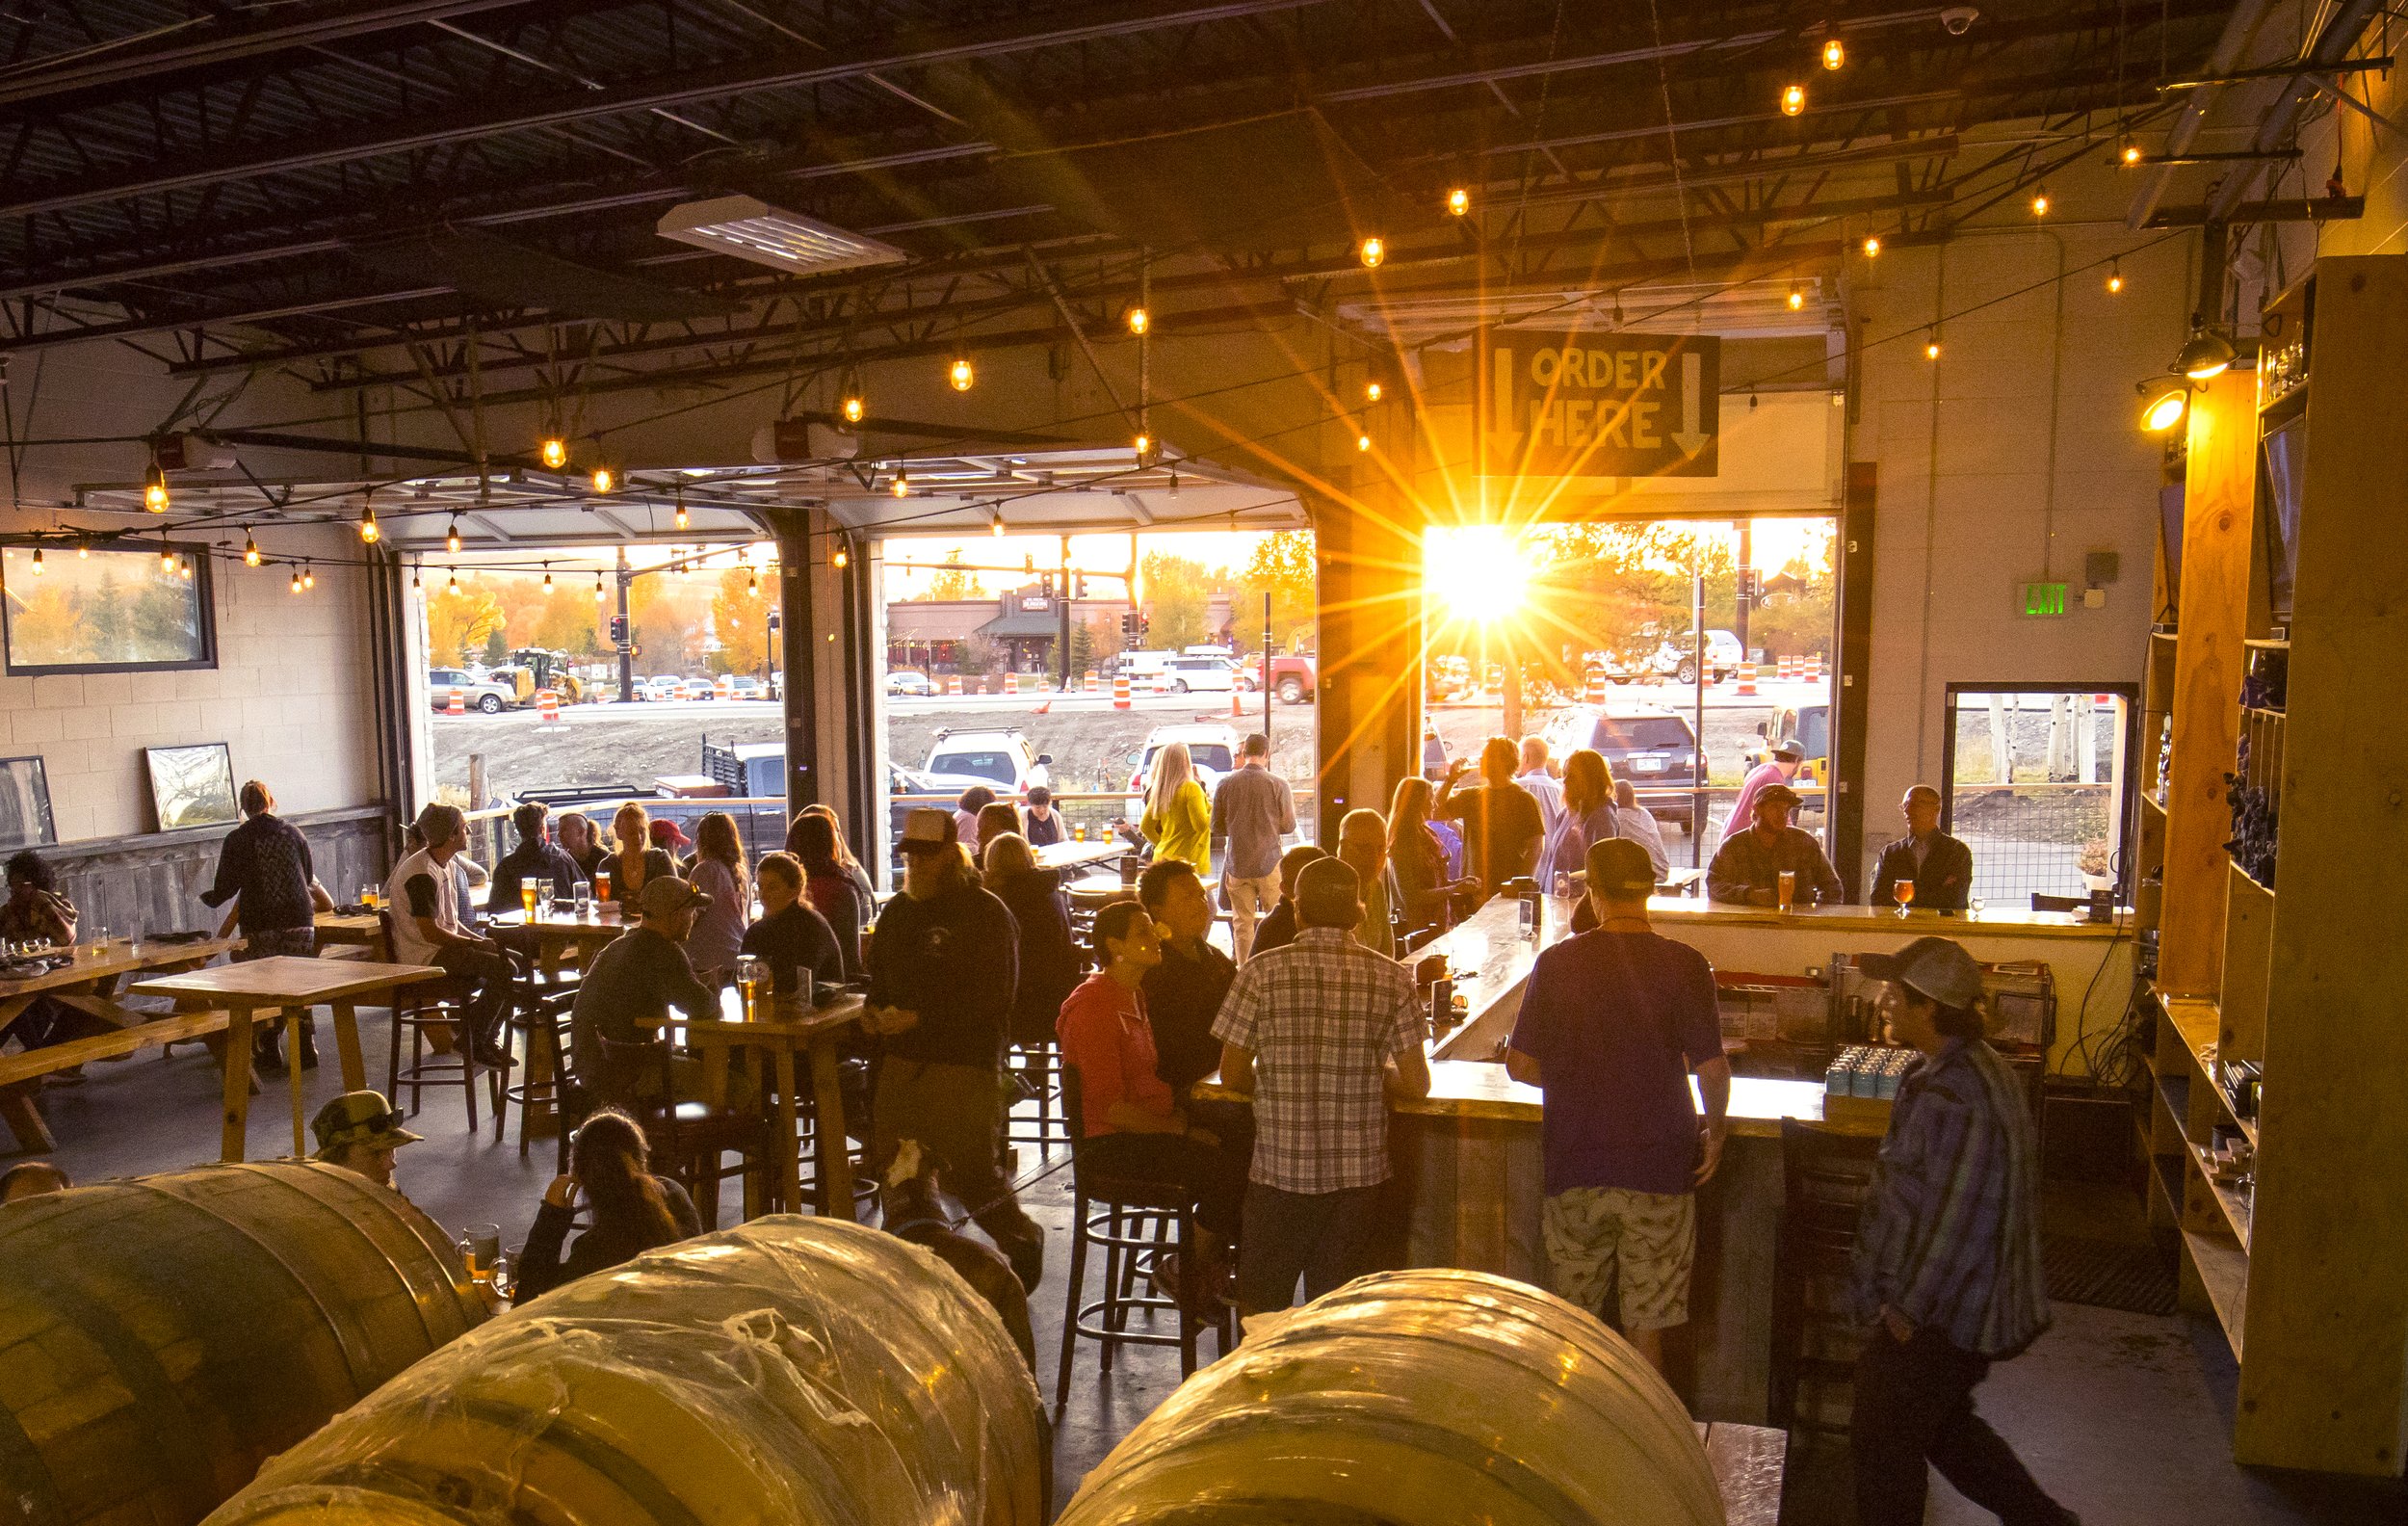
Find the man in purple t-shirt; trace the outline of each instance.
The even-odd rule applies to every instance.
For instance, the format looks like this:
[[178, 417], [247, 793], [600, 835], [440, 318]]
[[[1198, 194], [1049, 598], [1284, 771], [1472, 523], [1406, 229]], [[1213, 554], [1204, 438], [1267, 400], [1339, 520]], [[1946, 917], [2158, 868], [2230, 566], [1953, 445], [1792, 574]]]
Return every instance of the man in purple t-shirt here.
[[[1600, 926], [1540, 954], [1532, 968], [1505, 1063], [1514, 1080], [1543, 1088], [1544, 1238], [1557, 1292], [1601, 1315], [1606, 1287], [1618, 1280], [1619, 1328], [1640, 1354], [1661, 1371], [1663, 1329], [1685, 1324], [1695, 1237], [1694, 1189], [1714, 1174], [1724, 1141], [1731, 1070], [1723, 1054], [1713, 969], [1702, 954], [1653, 933], [1646, 910], [1656, 875], [1644, 849], [1626, 838], [1592, 843], [1585, 856], [1587, 890]], [[1688, 1080], [1694, 1071], [1707, 1112], [1701, 1128]]]

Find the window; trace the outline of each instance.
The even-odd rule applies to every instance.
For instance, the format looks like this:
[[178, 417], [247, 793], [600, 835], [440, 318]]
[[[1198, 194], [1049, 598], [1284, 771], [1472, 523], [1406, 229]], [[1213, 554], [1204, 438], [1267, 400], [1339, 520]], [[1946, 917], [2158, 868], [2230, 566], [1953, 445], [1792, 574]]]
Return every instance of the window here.
[[12, 674], [196, 669], [215, 666], [209, 559], [203, 547], [170, 547], [176, 564], [163, 568], [159, 548], [136, 550], [45, 546], [38, 572], [34, 546], [18, 541], [0, 548], [0, 609], [5, 611], [6, 666]]
[[1234, 771], [1234, 761], [1230, 750], [1226, 745], [1191, 743], [1190, 747], [1191, 760], [1195, 767], [1225, 774]]
[[2004, 905], [2028, 905], [2031, 894], [2083, 897], [2096, 885], [2119, 885], [2123, 872], [2122, 833], [2128, 811], [2135, 693], [2129, 684], [2091, 688], [1951, 685], [1947, 693], [1943, 746], [1944, 829], [1968, 842], [1975, 863], [1973, 894]]
[[990, 750], [941, 753], [930, 760], [929, 772], [979, 777], [1008, 785], [1015, 783], [1016, 776], [1013, 760], [1008, 752]]
[[1602, 751], [1651, 750], [1688, 750], [1690, 745], [1690, 730], [1688, 723], [1672, 717], [1649, 718], [1620, 718], [1601, 717], [1596, 724], [1592, 746]]

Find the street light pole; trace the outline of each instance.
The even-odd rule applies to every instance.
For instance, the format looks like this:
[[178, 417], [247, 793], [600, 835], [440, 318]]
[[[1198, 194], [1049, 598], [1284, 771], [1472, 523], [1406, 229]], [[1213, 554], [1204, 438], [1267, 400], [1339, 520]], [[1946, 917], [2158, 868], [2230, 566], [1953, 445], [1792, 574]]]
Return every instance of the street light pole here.
[[633, 703], [633, 668], [632, 655], [634, 637], [631, 616], [631, 589], [634, 577], [624, 544], [617, 548], [615, 580], [616, 592], [616, 609], [622, 634], [621, 639], [615, 644], [618, 662], [620, 703]]

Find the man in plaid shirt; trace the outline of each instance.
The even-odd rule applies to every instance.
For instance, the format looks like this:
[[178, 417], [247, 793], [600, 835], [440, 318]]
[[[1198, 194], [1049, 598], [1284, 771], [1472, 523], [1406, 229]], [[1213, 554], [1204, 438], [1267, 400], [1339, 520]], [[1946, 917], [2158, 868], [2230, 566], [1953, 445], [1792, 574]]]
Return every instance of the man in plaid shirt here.
[[1295, 904], [1300, 930], [1294, 943], [1257, 955], [1240, 970], [1212, 1030], [1223, 1042], [1222, 1081], [1255, 1097], [1257, 1135], [1242, 1223], [1238, 1296], [1241, 1313], [1254, 1315], [1291, 1306], [1300, 1276], [1308, 1302], [1363, 1274], [1382, 1186], [1388, 1178], [1387, 1110], [1391, 1097], [1418, 1099], [1429, 1093], [1425, 1020], [1412, 977], [1403, 965], [1356, 942], [1351, 932], [1362, 916], [1359, 878], [1343, 859], [1323, 858], [1304, 869]]

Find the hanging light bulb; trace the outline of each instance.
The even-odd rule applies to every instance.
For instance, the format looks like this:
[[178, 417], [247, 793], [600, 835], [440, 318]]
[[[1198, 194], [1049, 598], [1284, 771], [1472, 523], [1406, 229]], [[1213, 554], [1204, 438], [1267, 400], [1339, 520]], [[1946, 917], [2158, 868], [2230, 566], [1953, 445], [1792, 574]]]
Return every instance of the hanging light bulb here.
[[2035, 217], [2045, 217], [2049, 212], [2051, 203], [2049, 196], [2045, 188], [2041, 188], [2033, 197], [2030, 203], [2031, 209]]
[[891, 486], [892, 494], [898, 498], [907, 497], [909, 492], [907, 470], [899, 467]]
[[1005, 533], [1005, 525], [1000, 511], [1000, 506], [991, 511], [990, 535], [996, 538], [1002, 538]]
[[424, 592], [421, 570], [418, 565], [412, 564], [411, 590], [414, 595], [423, 597]]
[[615, 471], [608, 464], [597, 464], [591, 471], [589, 480], [593, 492], [607, 494], [615, 490], [617, 481]]
[[462, 541], [458, 522], [455, 518], [450, 521], [447, 531], [446, 541], [447, 552], [456, 556], [461, 551]]
[[245, 566], [255, 568], [262, 565], [262, 556], [249, 529], [247, 527], [244, 553]]
[[539, 460], [545, 468], [556, 471], [564, 467], [568, 460], [568, 448], [565, 440], [556, 435], [543, 437], [539, 444]]
[[2127, 143], [2121, 150], [2120, 157], [2122, 164], [2128, 167], [2140, 165], [2143, 157], [2143, 151], [2137, 144]]
[[1792, 83], [1783, 89], [1780, 97], [1780, 111], [1785, 116], [1793, 118], [1802, 114], [1806, 105], [1807, 96], [1804, 85]]
[[1356, 443], [1357, 452], [1368, 453], [1372, 447], [1372, 437], [1366, 433], [1358, 433]]
[[597, 603], [603, 602], [607, 597], [607, 592], [604, 582], [603, 576], [598, 570], [595, 576], [595, 580], [593, 596]]
[[1141, 459], [1151, 453], [1154, 444], [1149, 434], [1139, 433], [1133, 437], [1133, 450]]
[[949, 382], [953, 389], [958, 392], [965, 392], [971, 389], [975, 382], [975, 371], [971, 360], [964, 355], [954, 359], [949, 366], [948, 375]]
[[1465, 216], [1468, 212], [1471, 198], [1468, 190], [1457, 186], [1450, 191], [1447, 197], [1447, 209], [1451, 215], [1457, 217]]
[[1822, 66], [1829, 71], [1837, 71], [1845, 66], [1846, 60], [1845, 47], [1840, 39], [1833, 38], [1826, 40], [1821, 49], [1820, 56]]
[[1926, 359], [1936, 361], [1941, 355], [1941, 346], [1935, 329], [1928, 330], [1924, 353]]
[[170, 506], [170, 494], [163, 469], [154, 452], [145, 473], [144, 498], [145, 511], [155, 513], [165, 513]]
[[449, 570], [445, 592], [449, 595], [456, 595], [460, 592], [456, 567]]
[[1801, 311], [1805, 303], [1805, 295], [1801, 285], [1793, 283], [1789, 292], [1787, 300], [1788, 308], [1792, 311]]
[[179, 558], [177, 570], [180, 577], [187, 582], [192, 581], [195, 575], [193, 559], [189, 556]]
[[747, 567], [747, 576], [746, 592], [748, 596], [757, 597], [759, 593], [757, 572]]
[[301, 583], [304, 590], [314, 590], [315, 583], [314, 570], [308, 562], [304, 561], [301, 573]]
[[1174, 467], [1168, 474], [1167, 492], [1169, 496], [1177, 496], [1180, 489], [1178, 475]]
[[545, 564], [542, 587], [546, 595], [550, 595], [555, 590], [555, 585], [553, 575], [547, 563]]
[[175, 568], [175, 555], [163, 538], [159, 557], [160, 570], [164, 573], [172, 573]]
[[358, 533], [363, 543], [373, 545], [381, 539], [381, 531], [376, 516], [372, 502], [364, 501], [362, 516], [358, 528]]
[[38, 544], [33, 548], [31, 562], [31, 568], [34, 575], [39, 576], [43, 574], [44, 568], [42, 548]]
[[1870, 234], [1863, 239], [1861, 247], [1863, 253], [1869, 257], [1877, 256], [1881, 251], [1881, 241], [1877, 235]]
[[848, 548], [841, 537], [832, 543], [829, 560], [831, 567], [841, 570], [848, 566], [850, 559]]
[[1362, 240], [1359, 249], [1359, 259], [1366, 269], [1376, 269], [1383, 263], [1385, 251], [1383, 239], [1377, 236], [1370, 236]]
[[1365, 395], [1368, 402], [1375, 404], [1380, 401], [1383, 395], [1383, 388], [1381, 382], [1374, 379], [1367, 382], [1365, 388]]
[[2124, 288], [2124, 280], [2120, 274], [2120, 261], [2111, 261], [2109, 274], [2106, 281], [2106, 289], [2111, 295], [2120, 294]]
[[302, 591], [302, 580], [300, 572], [297, 568], [292, 574], [289, 587], [292, 594], [299, 595]]
[[1150, 323], [1150, 316], [1145, 306], [1139, 305], [1129, 309], [1126, 318], [1127, 327], [1133, 335], [1142, 336], [1147, 333]]
[[677, 489], [674, 515], [674, 524], [677, 531], [684, 532], [689, 528], [689, 515], [682, 494], [682, 486]]
[[88, 540], [79, 539], [77, 546], [77, 556], [79, 560], [89, 560], [90, 554], [90, 545]]
[[867, 413], [865, 401], [857, 392], [847, 395], [841, 402], [840, 412], [845, 421], [851, 424], [860, 424]]

